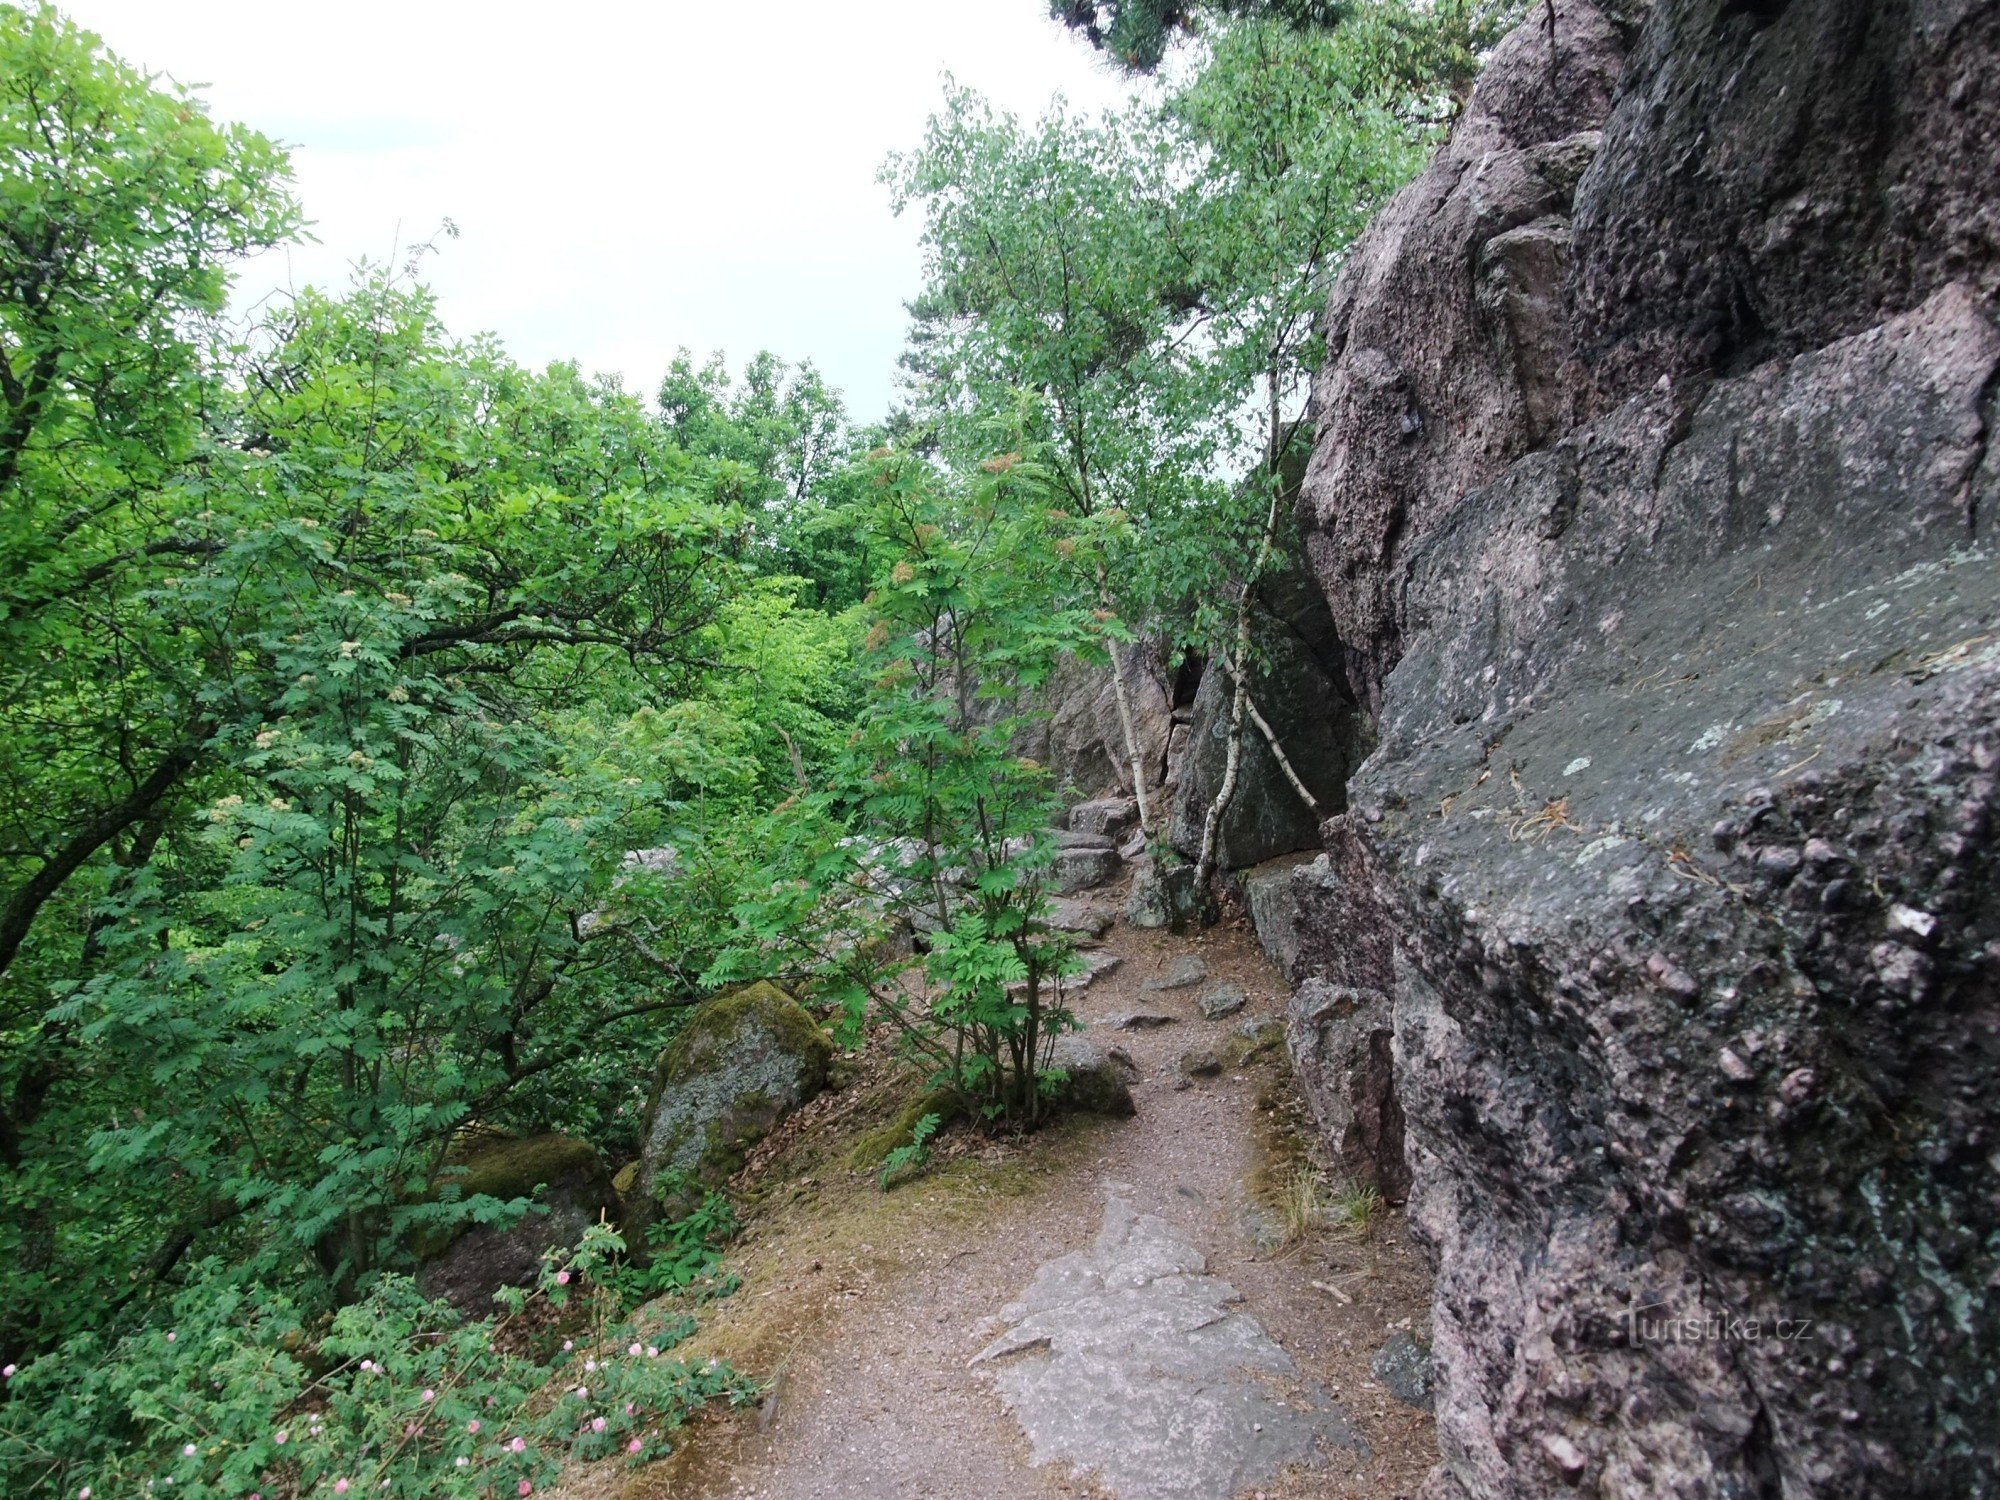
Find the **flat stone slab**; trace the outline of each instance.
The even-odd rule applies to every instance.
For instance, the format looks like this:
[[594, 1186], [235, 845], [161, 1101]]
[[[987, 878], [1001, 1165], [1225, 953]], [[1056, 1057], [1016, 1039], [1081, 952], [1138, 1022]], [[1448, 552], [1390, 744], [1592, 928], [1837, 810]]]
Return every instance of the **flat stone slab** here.
[[1046, 923], [1052, 930], [1077, 934], [1093, 938], [1102, 937], [1116, 920], [1110, 910], [1081, 901], [1067, 898], [1058, 898], [1051, 901]]
[[[1099, 950], [1084, 950], [1077, 955], [1084, 965], [1082, 973], [1064, 976], [1061, 982], [1065, 990], [1073, 992], [1087, 987], [1099, 979], [1116, 971], [1123, 963], [1123, 956]], [[1008, 984], [1009, 995], [1025, 995], [1027, 987], [1025, 980]]]
[[1138, 1010], [1115, 1014], [1106, 1018], [1105, 1024], [1112, 1029], [1123, 1030], [1148, 1030], [1176, 1023], [1180, 1019], [1171, 1013]]
[[1177, 958], [1164, 975], [1145, 982], [1141, 988], [1148, 991], [1166, 991], [1192, 987], [1206, 980], [1208, 973], [1205, 961], [1195, 955], [1184, 955]]
[[1163, 1218], [1144, 1214], [1115, 1189], [1108, 1198], [1103, 1226], [1091, 1248], [1049, 1262], [1001, 1316], [1011, 1326], [973, 1359], [974, 1365], [991, 1363], [1001, 1397], [1030, 1441], [1034, 1464], [1065, 1463], [1122, 1500], [1230, 1500], [1291, 1464], [1318, 1465], [1333, 1446], [1366, 1453], [1367, 1447], [1339, 1407], [1297, 1372], [1291, 1358], [1240, 1305], [1243, 1299], [1227, 1282], [1206, 1273], [1205, 1257]]
[[1197, 998], [1197, 1006], [1203, 1016], [1209, 1020], [1221, 1019], [1241, 1011], [1246, 1003], [1246, 994], [1242, 986], [1233, 984], [1219, 984], [1206, 991]]

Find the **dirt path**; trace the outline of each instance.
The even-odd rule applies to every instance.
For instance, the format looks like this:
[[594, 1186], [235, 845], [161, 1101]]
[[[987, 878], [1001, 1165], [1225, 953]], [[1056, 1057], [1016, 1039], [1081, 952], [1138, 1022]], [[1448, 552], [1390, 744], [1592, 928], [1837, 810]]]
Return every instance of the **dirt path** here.
[[[1073, 1120], [1013, 1149], [981, 1145], [968, 1136], [924, 1178], [888, 1194], [841, 1157], [858, 1132], [880, 1118], [894, 1094], [864, 1081], [816, 1107], [759, 1174], [768, 1185], [731, 1260], [743, 1289], [710, 1310], [691, 1353], [721, 1355], [777, 1382], [763, 1409], [698, 1427], [674, 1460], [631, 1475], [589, 1474], [565, 1490], [573, 1495], [758, 1497], [762, 1500], [987, 1500], [1104, 1493], [1055, 1464], [1033, 1467], [1029, 1443], [1002, 1403], [991, 1367], [968, 1364], [1004, 1327], [1000, 1314], [1052, 1259], [1091, 1246], [1105, 1219], [1108, 1188], [1168, 1227], [1244, 1297], [1240, 1306], [1290, 1357], [1300, 1377], [1332, 1397], [1368, 1446], [1365, 1457], [1343, 1448], [1313, 1472], [1289, 1470], [1254, 1490], [1270, 1498], [1410, 1495], [1436, 1456], [1429, 1417], [1388, 1397], [1369, 1368], [1370, 1356], [1399, 1328], [1422, 1331], [1429, 1283], [1399, 1216], [1384, 1212], [1364, 1235], [1319, 1232], [1277, 1249], [1278, 1223], [1253, 1186], [1284, 1174], [1304, 1149], [1281, 1043], [1212, 1077], [1184, 1080], [1177, 1062], [1186, 1050], [1243, 1053], [1242, 1024], [1280, 1016], [1286, 989], [1245, 930], [1224, 928], [1190, 941], [1118, 925], [1101, 946], [1123, 960], [1075, 1001], [1094, 1041], [1126, 1047], [1140, 1071], [1131, 1120]], [[1219, 982], [1242, 986], [1247, 1004], [1239, 1014], [1206, 1021], [1194, 1000]], [[1208, 968], [1203, 985], [1164, 993], [1143, 988], [1191, 954]], [[1175, 1015], [1173, 1023], [1146, 1030], [1110, 1030], [1106, 1021], [1136, 1008]], [[1313, 1283], [1340, 1287], [1347, 1303]]]

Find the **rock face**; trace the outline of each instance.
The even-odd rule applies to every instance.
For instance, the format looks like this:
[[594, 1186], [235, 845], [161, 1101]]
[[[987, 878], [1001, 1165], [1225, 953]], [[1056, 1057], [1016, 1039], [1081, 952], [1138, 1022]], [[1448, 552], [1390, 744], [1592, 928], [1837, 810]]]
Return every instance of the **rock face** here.
[[456, 1187], [462, 1199], [482, 1194], [506, 1201], [530, 1197], [537, 1206], [508, 1229], [476, 1224], [427, 1257], [416, 1279], [425, 1296], [447, 1300], [474, 1318], [493, 1314], [493, 1296], [501, 1287], [533, 1285], [545, 1249], [574, 1246], [585, 1230], [602, 1216], [615, 1222], [620, 1202], [601, 1159], [589, 1142], [554, 1134], [499, 1141], [480, 1147], [445, 1168], [438, 1181]]
[[[1019, 751], [1047, 765], [1060, 784], [1087, 798], [1098, 798], [1119, 788], [1130, 790], [1132, 780], [1111, 669], [1064, 659], [1030, 705], [1045, 716], [1028, 728], [1018, 742]], [[1172, 730], [1170, 688], [1153, 646], [1141, 639], [1117, 647], [1125, 677], [1135, 737], [1150, 789], [1164, 777], [1169, 736]]]
[[1380, 745], [1348, 784], [1349, 811], [1326, 824], [1327, 889], [1305, 909], [1290, 1040], [1310, 1095], [1340, 1144], [1394, 1170], [1392, 1137], [1355, 1116], [1388, 1035], [1415, 1222], [1438, 1254], [1434, 1358], [1442, 1463], [1429, 1495], [1991, 1495], [2000, 1466], [2000, 1080], [2000, 913], [1990, 835], [2000, 750], [2000, 568], [1989, 535], [2000, 494], [1996, 122], [2000, 120], [2000, 9], [1985, 4], [1661, 0], [1647, 14], [1578, 2], [1534, 17], [1499, 49], [1447, 148], [1364, 236], [1333, 295], [1301, 521], [1356, 696], [1374, 715]]
[[[1251, 698], [1272, 729], [1293, 768], [1326, 815], [1343, 807], [1345, 779], [1365, 751], [1367, 721], [1352, 709], [1332, 617], [1308, 578], [1295, 570], [1265, 578], [1257, 590], [1252, 627], [1259, 658], [1251, 671]], [[1285, 775], [1264, 736], [1246, 716], [1237, 784], [1219, 830], [1219, 866], [1237, 870], [1319, 845], [1318, 819]], [[1187, 754], [1182, 758], [1169, 831], [1170, 842], [1190, 861], [1198, 858], [1208, 809], [1225, 775], [1230, 704], [1235, 686], [1227, 671], [1213, 663], [1203, 676], [1194, 703]]]
[[[719, 1186], [741, 1163], [744, 1152], [793, 1110], [817, 1095], [825, 1085], [832, 1044], [811, 1017], [776, 985], [763, 981], [711, 998], [695, 1010], [657, 1064], [635, 1192], [626, 1206], [627, 1238], [638, 1242], [653, 1222], [678, 1217], [698, 1206], [702, 1190]], [[655, 1195], [655, 1185], [664, 1173], [673, 1184], [664, 1200]]]

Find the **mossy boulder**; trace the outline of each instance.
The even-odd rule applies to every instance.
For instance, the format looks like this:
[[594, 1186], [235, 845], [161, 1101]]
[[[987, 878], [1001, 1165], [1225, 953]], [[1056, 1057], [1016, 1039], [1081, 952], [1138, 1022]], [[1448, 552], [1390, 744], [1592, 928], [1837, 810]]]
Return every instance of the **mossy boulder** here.
[[493, 1295], [503, 1286], [532, 1284], [545, 1249], [575, 1244], [601, 1216], [615, 1220], [620, 1204], [602, 1160], [590, 1143], [564, 1134], [480, 1141], [443, 1167], [434, 1190], [455, 1187], [461, 1199], [484, 1195], [503, 1200], [531, 1198], [538, 1206], [509, 1228], [475, 1224], [449, 1240], [420, 1245], [419, 1287], [429, 1296], [445, 1299], [474, 1317], [491, 1314]]
[[626, 1205], [626, 1236], [637, 1246], [652, 1223], [679, 1217], [698, 1206], [702, 1192], [721, 1185], [740, 1166], [747, 1151], [785, 1117], [825, 1088], [833, 1049], [821, 1027], [783, 990], [766, 980], [721, 994], [699, 1005], [657, 1064], [636, 1183]]

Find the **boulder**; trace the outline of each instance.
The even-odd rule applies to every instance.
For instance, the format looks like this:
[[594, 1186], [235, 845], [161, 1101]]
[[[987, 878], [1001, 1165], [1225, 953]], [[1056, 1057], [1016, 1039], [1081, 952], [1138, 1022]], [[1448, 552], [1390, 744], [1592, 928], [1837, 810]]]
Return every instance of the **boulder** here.
[[455, 1187], [461, 1199], [482, 1195], [506, 1201], [529, 1198], [534, 1208], [509, 1228], [476, 1223], [440, 1246], [426, 1247], [417, 1281], [425, 1296], [445, 1300], [474, 1318], [493, 1314], [493, 1296], [501, 1287], [533, 1285], [546, 1249], [575, 1246], [589, 1225], [618, 1219], [619, 1200], [602, 1160], [588, 1142], [558, 1133], [482, 1142], [448, 1164], [439, 1175], [437, 1187]]
[[1055, 889], [1065, 894], [1100, 886], [1117, 879], [1122, 871], [1123, 863], [1115, 849], [1108, 847], [1070, 847], [1058, 849], [1051, 867], [1051, 877]]
[[1330, 302], [1315, 454], [1300, 506], [1309, 555], [1338, 623], [1349, 683], [1375, 716], [1378, 744], [1322, 832], [1335, 889], [1303, 916], [1291, 1045], [1321, 1118], [1381, 1162], [1388, 1110], [1364, 1112], [1388, 1071], [1404, 1126], [1412, 1224], [1438, 1257], [1433, 1344], [1441, 1465], [1426, 1496], [1981, 1494], [2000, 1467], [1992, 1372], [2000, 1366], [2000, 1216], [1988, 1162], [2000, 1124], [1991, 1042], [2000, 1008], [2000, 901], [1990, 835], [2000, 772], [2000, 564], [1987, 538], [2000, 488], [1993, 141], [2000, 124], [2000, 9], [1819, 0], [1737, 5], [1660, 0], [1649, 9], [1558, 0], [1499, 47], [1445, 149], [1354, 247]]
[[[1319, 819], [1344, 807], [1347, 774], [1366, 751], [1367, 721], [1355, 712], [1342, 673], [1339, 650], [1326, 606], [1302, 574], [1294, 570], [1272, 575], [1259, 586], [1252, 624], [1257, 656], [1250, 674], [1250, 697], [1274, 733], [1292, 767], [1321, 808], [1317, 816], [1295, 789], [1249, 714], [1244, 715], [1238, 780], [1218, 832], [1218, 866], [1237, 870], [1300, 850], [1317, 848]], [[1170, 842], [1190, 862], [1198, 859], [1209, 808], [1225, 777], [1233, 680], [1218, 664], [1204, 673], [1194, 704], [1189, 749], [1182, 763], [1168, 831]]]
[[1303, 1091], [1344, 1173], [1375, 1186], [1391, 1201], [1403, 1201], [1411, 1179], [1404, 1149], [1404, 1128], [1393, 1057], [1394, 1016], [1390, 996], [1386, 992], [1332, 984], [1310, 976], [1298, 984], [1287, 1010], [1286, 1036]]
[[638, 1242], [652, 1223], [682, 1216], [698, 1205], [703, 1191], [720, 1186], [741, 1164], [746, 1151], [790, 1113], [825, 1088], [832, 1045], [813, 1018], [776, 984], [760, 982], [712, 997], [696, 1008], [659, 1059], [647, 1111], [636, 1193], [626, 1207], [627, 1237]]
[[1196, 998], [1197, 1009], [1206, 1020], [1218, 1020], [1242, 1012], [1247, 1002], [1246, 992], [1241, 985], [1224, 983], [1209, 988]]
[[1048, 1066], [1067, 1075], [1056, 1097], [1063, 1107], [1080, 1112], [1129, 1117], [1137, 1111], [1129, 1086], [1140, 1078], [1139, 1070], [1127, 1050], [1117, 1046], [1105, 1047], [1075, 1032], [1060, 1035], [1051, 1046]]
[[1170, 898], [1153, 863], [1149, 860], [1136, 866], [1124, 910], [1125, 921], [1134, 928], [1153, 929], [1167, 927], [1172, 920]]
[[1330, 877], [1324, 857], [1293, 853], [1240, 873], [1238, 878], [1244, 900], [1263, 951], [1289, 982], [1295, 978], [1301, 945], [1301, 892]]
[[1133, 799], [1125, 797], [1104, 797], [1081, 803], [1070, 809], [1068, 827], [1075, 834], [1098, 835], [1114, 841], [1136, 826], [1138, 813], [1137, 804]]
[[1082, 939], [1100, 939], [1116, 921], [1112, 911], [1072, 899], [1058, 898], [1051, 901], [1045, 921], [1050, 930], [1073, 934]]
[[1176, 957], [1165, 973], [1143, 982], [1141, 988], [1148, 992], [1168, 991], [1192, 987], [1201, 983], [1208, 977], [1208, 969], [1204, 959], [1194, 954], [1181, 954]]

